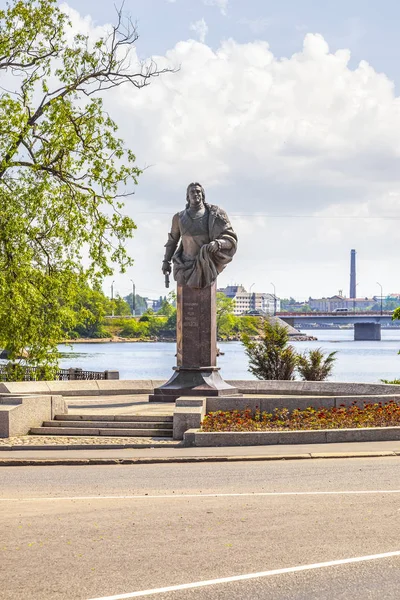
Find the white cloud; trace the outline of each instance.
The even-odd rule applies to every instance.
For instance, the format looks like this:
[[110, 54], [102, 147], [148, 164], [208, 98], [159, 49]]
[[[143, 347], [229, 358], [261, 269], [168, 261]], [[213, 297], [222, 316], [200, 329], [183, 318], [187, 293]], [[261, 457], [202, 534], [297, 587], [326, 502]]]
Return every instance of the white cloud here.
[[207, 24], [204, 19], [203, 17], [202, 19], [190, 24], [190, 30], [195, 32], [198, 36], [200, 43], [204, 43], [208, 32], [208, 28]]
[[226, 16], [229, 2], [229, 0], [203, 0], [203, 3], [208, 6], [215, 6], [219, 8], [222, 15]]
[[[398, 226], [400, 215], [400, 99], [395, 96], [393, 83], [363, 60], [355, 69], [349, 68], [350, 50], [331, 52], [321, 34], [307, 34], [302, 49], [291, 57], [281, 59], [274, 56], [266, 42], [240, 44], [232, 40], [224, 41], [216, 51], [194, 40], [178, 42], [164, 57], [154, 57], [159, 65], [182, 66], [177, 73], [161, 76], [141, 92], [125, 86], [107, 95], [106, 107], [121, 127], [121, 134], [136, 153], [139, 166], [152, 165], [141, 177], [135, 198], [127, 202], [127, 209], [138, 224], [137, 236], [128, 248], [137, 261], [132, 274], [139, 289], [162, 292], [161, 258], [172, 214], [183, 207], [186, 185], [194, 179], [204, 184], [209, 202], [222, 205], [232, 217], [240, 241], [238, 254], [220, 278], [221, 286], [234, 280], [248, 286], [255, 281], [257, 290], [270, 290], [273, 280], [280, 295], [303, 296], [334, 293], [348, 288], [349, 254], [351, 247], [358, 250], [359, 295], [375, 294], [377, 279], [387, 291], [400, 287], [392, 279], [397, 272]], [[382, 215], [393, 215], [396, 219], [376, 219]]]

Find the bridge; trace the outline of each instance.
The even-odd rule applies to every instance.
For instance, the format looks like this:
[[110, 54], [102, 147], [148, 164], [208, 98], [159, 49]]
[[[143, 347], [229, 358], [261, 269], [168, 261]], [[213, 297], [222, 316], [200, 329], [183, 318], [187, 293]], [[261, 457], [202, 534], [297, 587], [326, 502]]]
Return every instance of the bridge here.
[[356, 312], [333, 312], [329, 313], [315, 312], [302, 313], [286, 312], [281, 312], [277, 315], [288, 324], [297, 328], [306, 328], [315, 325], [337, 325], [354, 324], [354, 340], [381, 340], [381, 326], [388, 326], [393, 325], [393, 311], [371, 312], [364, 311]]

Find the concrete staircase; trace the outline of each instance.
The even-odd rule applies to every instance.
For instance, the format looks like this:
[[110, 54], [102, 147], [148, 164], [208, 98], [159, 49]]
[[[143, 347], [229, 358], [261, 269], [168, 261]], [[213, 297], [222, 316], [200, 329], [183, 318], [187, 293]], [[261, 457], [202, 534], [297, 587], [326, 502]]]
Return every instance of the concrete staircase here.
[[34, 435], [57, 436], [86, 436], [121, 437], [157, 437], [172, 438], [173, 432], [173, 417], [161, 415], [81, 415], [69, 414], [67, 415], [56, 415], [54, 420], [43, 422], [43, 426], [31, 428], [30, 433]]

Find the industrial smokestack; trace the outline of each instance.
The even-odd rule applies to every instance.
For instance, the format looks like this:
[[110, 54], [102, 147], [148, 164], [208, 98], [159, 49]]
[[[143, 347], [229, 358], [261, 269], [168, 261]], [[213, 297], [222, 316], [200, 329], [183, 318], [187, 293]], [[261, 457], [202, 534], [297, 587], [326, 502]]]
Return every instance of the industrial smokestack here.
[[350, 298], [356, 298], [356, 250], [352, 248], [351, 253], [351, 258], [350, 277]]

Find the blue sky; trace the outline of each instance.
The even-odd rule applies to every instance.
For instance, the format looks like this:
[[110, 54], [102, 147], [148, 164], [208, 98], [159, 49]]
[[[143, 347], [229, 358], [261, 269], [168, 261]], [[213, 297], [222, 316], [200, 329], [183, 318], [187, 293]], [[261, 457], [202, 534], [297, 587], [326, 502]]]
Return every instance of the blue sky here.
[[[400, 3], [389, 0], [379, 2], [295, 0], [126, 0], [124, 10], [137, 20], [140, 36], [132, 61], [154, 56], [160, 66], [180, 67], [179, 73], [162, 75], [143, 91], [125, 86], [104, 95], [105, 106], [118, 125], [127, 145], [136, 153], [138, 167], [148, 167], [140, 178], [134, 197], [126, 202], [126, 210], [139, 226], [128, 248], [136, 263], [127, 275], [116, 274], [104, 283], [106, 291], [115, 279], [115, 290], [122, 295], [130, 293], [132, 277], [140, 294], [156, 297], [164, 293], [161, 263], [172, 215], [183, 208], [186, 186], [191, 180], [203, 183], [209, 201], [226, 209], [239, 236], [238, 254], [220, 277], [219, 284], [241, 283], [254, 291], [271, 291], [273, 281], [279, 295], [301, 298], [335, 295], [340, 289], [348, 294], [350, 249], [358, 251], [358, 294], [362, 297], [379, 294], [378, 280], [386, 292], [400, 292], [398, 262], [400, 203]], [[105, 31], [100, 28], [116, 18], [113, 0], [70, 0], [62, 6], [69, 13], [74, 32], [83, 32], [95, 39]]]

